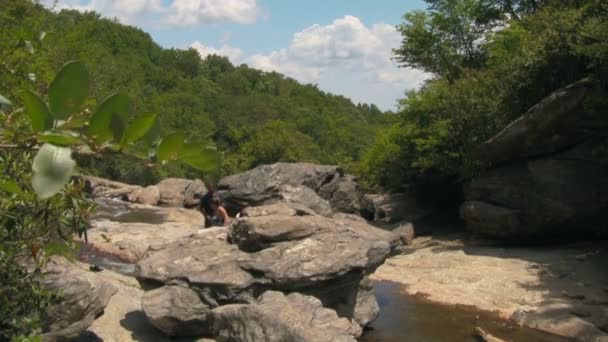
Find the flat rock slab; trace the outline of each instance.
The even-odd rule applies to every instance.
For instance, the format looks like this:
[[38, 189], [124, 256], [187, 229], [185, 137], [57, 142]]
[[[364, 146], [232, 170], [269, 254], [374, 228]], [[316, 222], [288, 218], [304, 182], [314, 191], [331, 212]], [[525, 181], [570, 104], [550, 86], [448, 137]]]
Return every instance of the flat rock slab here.
[[125, 262], [134, 263], [141, 259], [148, 248], [154, 245], [166, 243], [185, 236], [193, 234], [200, 230], [200, 226], [181, 222], [167, 222], [160, 224], [138, 223], [122, 223], [105, 220], [92, 222], [92, 228], [87, 231], [88, 241], [90, 247], [99, 252], [112, 255]]
[[497, 312], [502, 318], [514, 320], [526, 326], [563, 336], [592, 341], [608, 341], [608, 334], [604, 332], [608, 318], [608, 293], [603, 289], [608, 280], [607, 268], [608, 246], [604, 244], [589, 244], [555, 247], [507, 248], [476, 246], [468, 246], [461, 240], [451, 238], [447, 240], [426, 241], [424, 246], [410, 249], [410, 253], [391, 258], [372, 275], [371, 279], [394, 281], [405, 285], [405, 291], [410, 295], [421, 294], [428, 296], [429, 300], [448, 305], [470, 305], [482, 310]]

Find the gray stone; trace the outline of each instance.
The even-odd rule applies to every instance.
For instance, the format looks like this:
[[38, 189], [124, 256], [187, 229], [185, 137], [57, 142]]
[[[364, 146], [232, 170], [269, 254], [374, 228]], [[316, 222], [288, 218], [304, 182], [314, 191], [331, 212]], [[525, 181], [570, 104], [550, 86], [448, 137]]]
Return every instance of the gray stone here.
[[234, 221], [229, 228], [214, 228], [200, 231], [192, 235], [158, 247], [149, 249], [145, 257], [138, 263], [136, 272], [139, 280], [143, 282], [186, 285], [196, 292], [204, 303], [213, 308], [234, 303], [253, 303], [260, 294], [269, 290], [278, 290], [286, 293], [297, 292], [314, 296], [321, 300], [324, 306], [336, 310], [339, 316], [369, 324], [375, 317], [377, 305], [371, 289], [358, 285], [365, 276], [373, 272], [401, 243], [395, 235], [355, 220], [335, 220], [305, 212], [300, 212], [283, 202], [260, 209], [250, 208], [252, 216], [242, 218]]
[[155, 205], [159, 202], [160, 198], [160, 192], [157, 186], [149, 186], [144, 188], [139, 191], [136, 197], [135, 202], [142, 204], [149, 205]]
[[163, 180], [156, 185], [160, 192], [160, 197], [159, 204], [170, 206], [187, 206], [189, 207], [196, 206], [198, 200], [197, 195], [203, 193], [208, 192], [204, 184], [201, 180], [194, 180], [175, 178], [168, 178]]
[[356, 301], [354, 312], [354, 319], [360, 326], [367, 326], [378, 317], [380, 310], [375, 297], [375, 292], [372, 281], [365, 276], [359, 284], [359, 288], [357, 292]]
[[[243, 173], [226, 177], [221, 180], [218, 185], [218, 190], [227, 208], [234, 215], [243, 208], [275, 203], [284, 200], [285, 194], [285, 185], [298, 188], [306, 187], [310, 189], [328, 202], [333, 210], [354, 213], [358, 213], [360, 209], [360, 199], [362, 195], [355, 179], [351, 176], [344, 176], [342, 170], [336, 166], [317, 165], [306, 163], [278, 163], [270, 165], [262, 165]], [[324, 207], [323, 211], [315, 210], [319, 214], [326, 215]], [[306, 205], [309, 201], [299, 201]]]
[[468, 229], [476, 233], [503, 239], [535, 239], [548, 236], [598, 235], [608, 218], [608, 167], [595, 152], [605, 142], [598, 138], [607, 120], [584, 109], [584, 99], [597, 88], [594, 81], [583, 79], [550, 95], [477, 149], [475, 154], [479, 160], [493, 167], [472, 180], [465, 188], [466, 203], [461, 207], [461, 214], [465, 221]]
[[346, 175], [339, 178], [337, 181], [331, 182], [325, 185], [319, 190], [319, 194], [323, 197], [328, 199], [333, 210], [337, 212], [356, 214], [360, 214], [362, 207], [362, 203], [363, 193], [355, 177], [350, 175]]
[[158, 329], [168, 336], [193, 336], [208, 335], [209, 331], [207, 323], [207, 315], [210, 310], [209, 306], [205, 305], [201, 300], [197, 293], [188, 288], [177, 286], [164, 286], [162, 287], [145, 293], [142, 298], [142, 308], [151, 323]]
[[405, 245], [411, 245], [414, 238], [415, 234], [414, 226], [410, 223], [404, 223], [402, 224], [401, 224], [396, 228], [392, 230], [393, 235], [397, 236], [404, 246]]
[[289, 341], [312, 342], [333, 342], [337, 341], [354, 342], [361, 333], [359, 326], [344, 318], [339, 318], [334, 311], [323, 307], [320, 301], [316, 298], [295, 293], [286, 296], [280, 292], [268, 291], [261, 296], [258, 303], [246, 305], [227, 305], [213, 310], [210, 315], [212, 328], [217, 341], [231, 341], [254, 342], [260, 341], [275, 342]]
[[117, 292], [117, 288], [99, 278], [93, 273], [82, 269], [61, 257], [53, 257], [46, 266], [41, 283], [44, 288], [48, 291], [54, 292], [60, 295], [60, 301], [56, 304], [51, 305], [46, 311], [43, 318], [43, 332], [42, 337], [44, 341], [61, 341], [70, 340], [77, 337], [85, 331], [103, 311], [112, 296]]
[[592, 152], [592, 146], [581, 145], [576, 148], [552, 157], [520, 162], [490, 170], [473, 180], [466, 188], [467, 201], [460, 210], [469, 230], [480, 234], [509, 239], [536, 238], [549, 234], [552, 236], [567, 235], [573, 232], [591, 234], [592, 229], [603, 225], [608, 215], [608, 167], [584, 155]]
[[547, 155], [562, 151], [579, 143], [587, 138], [589, 132], [585, 129], [577, 129], [580, 123], [585, 120], [585, 114], [582, 108], [583, 101], [594, 89], [596, 85], [592, 79], [584, 79], [557, 91], [548, 96], [489, 140], [478, 147], [474, 154], [480, 160], [494, 164], [516, 159]]
[[[101, 253], [111, 255], [125, 262], [134, 263], [140, 260], [148, 249], [152, 246], [169, 242], [184, 236], [188, 236], [197, 232], [202, 226], [203, 218], [184, 216], [190, 213], [172, 213], [172, 209], [179, 209], [170, 207], [171, 211], [164, 211], [168, 218], [198, 221], [198, 223], [192, 222], [169, 221], [155, 224], [145, 223], [123, 223], [106, 220], [94, 221], [91, 228], [87, 233], [87, 247]], [[202, 215], [194, 212], [194, 214]]]

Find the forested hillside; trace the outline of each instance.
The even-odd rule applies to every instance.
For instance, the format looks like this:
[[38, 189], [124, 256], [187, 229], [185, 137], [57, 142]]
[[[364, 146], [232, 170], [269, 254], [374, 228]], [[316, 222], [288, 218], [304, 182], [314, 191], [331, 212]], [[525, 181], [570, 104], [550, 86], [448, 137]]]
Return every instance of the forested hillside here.
[[[148, 34], [137, 28], [122, 25], [92, 12], [64, 11], [53, 13], [28, 1], [6, 0], [0, 9], [2, 36], [0, 40], [0, 49], [3, 53], [3, 76], [0, 82], [0, 92], [13, 99], [20, 99], [19, 89], [30, 88], [45, 94], [45, 87], [61, 65], [70, 60], [81, 60], [88, 66], [94, 86], [90, 94], [100, 102], [103, 96], [116, 91], [127, 92], [131, 101], [131, 113], [158, 114], [159, 128], [164, 134], [182, 130], [188, 140], [203, 143], [212, 140], [225, 155], [222, 173], [227, 174], [245, 170], [260, 164], [281, 161], [308, 161], [353, 167], [364, 151], [373, 141], [377, 130], [388, 125], [396, 116], [382, 112], [374, 105], [355, 105], [347, 98], [323, 92], [314, 85], [305, 85], [278, 73], [265, 73], [244, 65], [236, 66], [224, 57], [212, 56], [202, 59], [195, 50], [164, 49], [154, 42]], [[175, 164], [151, 169], [122, 158], [83, 160], [83, 164], [103, 176], [134, 183], [150, 183], [167, 176], [201, 177], [194, 171]], [[20, 44], [32, 49], [30, 54], [22, 49], [11, 51]], [[215, 179], [220, 175], [204, 175]]]

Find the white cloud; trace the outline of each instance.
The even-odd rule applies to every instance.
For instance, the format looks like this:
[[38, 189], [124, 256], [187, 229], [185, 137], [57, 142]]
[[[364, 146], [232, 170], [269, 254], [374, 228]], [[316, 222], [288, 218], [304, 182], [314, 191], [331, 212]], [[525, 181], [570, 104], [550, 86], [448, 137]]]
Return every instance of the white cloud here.
[[[95, 11], [102, 14], [107, 17], [113, 18], [115, 17], [124, 23], [133, 23], [136, 18], [141, 15], [155, 13], [161, 13], [165, 10], [162, 5], [162, 0], [90, 0], [84, 2], [80, 0], [59, 0], [54, 8], [56, 10], [69, 9], [81, 11]], [[53, 0], [45, 0], [44, 3], [49, 7], [55, 5]]]
[[242, 58], [244, 54], [242, 50], [238, 48], [232, 47], [224, 44], [221, 48], [215, 48], [211, 46], [207, 46], [198, 41], [194, 41], [189, 47], [193, 48], [198, 51], [202, 59], [209, 55], [214, 55], [212, 54], [228, 57], [232, 63], [236, 64], [240, 64], [242, 62]]
[[403, 96], [403, 90], [417, 87], [430, 76], [418, 70], [399, 68], [392, 58], [392, 49], [399, 46], [402, 37], [393, 26], [381, 22], [368, 28], [358, 17], [346, 16], [335, 20], [330, 25], [313, 25], [295, 34], [287, 48], [277, 50], [265, 55], [253, 55], [246, 60], [251, 66], [268, 71], [278, 71], [305, 83], [318, 83], [321, 88], [350, 97], [355, 101], [375, 103], [386, 109], [395, 107], [397, 99]]
[[[147, 14], [153, 14], [162, 15], [160, 20], [173, 26], [193, 26], [224, 22], [231, 22], [245, 24], [254, 23], [261, 12], [257, 5], [256, 0], [174, 0], [163, 6], [163, 0], [59, 0], [55, 8], [59, 10], [64, 9], [72, 9], [82, 11], [89, 11], [93, 10], [102, 14], [107, 17], [118, 17], [122, 22], [131, 23], [141, 16]], [[42, 0], [49, 7], [53, 6], [55, 0]]]
[[191, 26], [222, 22], [234, 22], [244, 24], [254, 23], [259, 15], [259, 11], [255, 0], [174, 0], [169, 9], [169, 15], [165, 18], [169, 24], [177, 26]]

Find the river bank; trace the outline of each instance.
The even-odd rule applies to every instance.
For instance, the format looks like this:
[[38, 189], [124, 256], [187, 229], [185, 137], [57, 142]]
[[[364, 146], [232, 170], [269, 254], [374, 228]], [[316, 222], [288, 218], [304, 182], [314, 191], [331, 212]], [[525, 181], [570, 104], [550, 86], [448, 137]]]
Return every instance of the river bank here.
[[608, 251], [607, 244], [603, 242], [586, 242], [546, 246], [510, 246], [498, 245], [492, 242], [473, 238], [463, 233], [453, 233], [414, 239], [413, 245], [407, 248], [405, 254], [390, 258], [370, 277], [376, 281], [390, 281], [403, 285], [403, 292], [408, 295], [423, 295], [430, 301], [446, 305], [467, 305], [482, 311], [494, 312], [501, 318], [523, 326], [558, 335], [585, 341], [608, 341], [608, 290], [605, 286], [607, 279], [606, 271]]

